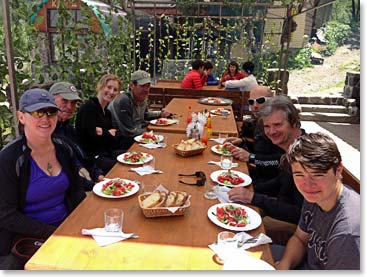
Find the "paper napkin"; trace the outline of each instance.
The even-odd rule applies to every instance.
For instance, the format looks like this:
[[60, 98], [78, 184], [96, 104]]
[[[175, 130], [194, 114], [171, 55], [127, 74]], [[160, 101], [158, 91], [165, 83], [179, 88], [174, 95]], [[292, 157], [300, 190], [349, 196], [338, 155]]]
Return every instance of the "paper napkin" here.
[[145, 167], [140, 167], [134, 168], [130, 168], [129, 171], [133, 171], [140, 175], [141, 176], [147, 175], [150, 174], [158, 173], [162, 173], [164, 172], [160, 170], [156, 170], [151, 167], [147, 166]]
[[[219, 161], [220, 162], [212, 161], [208, 161], [208, 164], [213, 164], [218, 166], [221, 167], [221, 162]], [[237, 167], [238, 167], [238, 163], [232, 163], [232, 168]]]
[[246, 254], [247, 255], [248, 253], [244, 250], [260, 245], [272, 242], [271, 238], [262, 233], [260, 235], [259, 239], [255, 242], [253, 242], [245, 243], [242, 247], [238, 248], [237, 245], [238, 240], [252, 238], [252, 236], [244, 232], [240, 232], [235, 235], [234, 240], [229, 240], [225, 242], [218, 243], [216, 242], [208, 246], [211, 250], [215, 252], [219, 258], [225, 261], [234, 257], [234, 256], [238, 256]]
[[224, 143], [226, 139], [224, 138], [211, 138], [208, 140], [214, 141], [220, 144], [223, 144]]
[[91, 235], [95, 240], [98, 245], [102, 247], [103, 246], [109, 245], [129, 238], [136, 238], [140, 237], [138, 235], [133, 233], [113, 232], [107, 232], [102, 228], [95, 228], [93, 229], [82, 229], [82, 231], [81, 231], [83, 235]]
[[231, 188], [226, 187], [217, 185], [217, 186], [214, 187], [214, 191], [218, 199], [221, 203], [230, 203], [234, 201], [229, 200], [228, 191], [230, 191]]
[[139, 144], [141, 146], [149, 149], [164, 148], [166, 147], [166, 144], [160, 143], [150, 143], [142, 144], [143, 143]]

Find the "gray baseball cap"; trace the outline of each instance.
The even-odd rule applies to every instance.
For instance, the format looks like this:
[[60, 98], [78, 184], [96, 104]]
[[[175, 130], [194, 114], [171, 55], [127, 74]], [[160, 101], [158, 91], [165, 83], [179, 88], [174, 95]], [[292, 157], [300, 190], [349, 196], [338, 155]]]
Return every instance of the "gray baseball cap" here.
[[150, 76], [150, 74], [148, 72], [140, 70], [137, 70], [131, 74], [131, 81], [138, 81], [136, 82], [140, 85], [144, 85], [148, 83], [151, 83]]
[[37, 88], [33, 89], [32, 89], [25, 91], [21, 98], [19, 102], [19, 109], [22, 111], [28, 112], [32, 112], [45, 108], [54, 108], [58, 109], [57, 105], [55, 104], [53, 95], [51, 94], [47, 91], [43, 89]]
[[50, 87], [49, 92], [53, 95], [61, 95], [64, 99], [69, 100], [75, 100], [82, 101], [82, 100], [78, 95], [78, 91], [74, 85], [70, 83], [66, 82], [57, 82]]

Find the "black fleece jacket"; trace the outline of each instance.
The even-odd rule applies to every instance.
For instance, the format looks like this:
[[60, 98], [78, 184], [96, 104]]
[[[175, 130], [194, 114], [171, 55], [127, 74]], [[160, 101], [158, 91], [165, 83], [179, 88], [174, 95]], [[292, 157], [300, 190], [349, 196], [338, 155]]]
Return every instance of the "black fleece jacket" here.
[[[17, 238], [22, 237], [48, 238], [58, 226], [52, 226], [26, 216], [22, 212], [24, 205], [30, 177], [30, 158], [31, 150], [27, 145], [26, 136], [21, 136], [6, 146], [0, 153], [0, 192], [0, 255], [7, 255], [10, 251], [13, 244]], [[52, 137], [55, 147], [57, 160], [59, 161], [69, 180], [70, 184], [66, 192], [65, 202], [69, 213], [86, 197], [85, 193], [83, 189], [80, 185], [80, 178], [77, 170], [75, 157], [72, 148], [61, 139], [57, 137]]]

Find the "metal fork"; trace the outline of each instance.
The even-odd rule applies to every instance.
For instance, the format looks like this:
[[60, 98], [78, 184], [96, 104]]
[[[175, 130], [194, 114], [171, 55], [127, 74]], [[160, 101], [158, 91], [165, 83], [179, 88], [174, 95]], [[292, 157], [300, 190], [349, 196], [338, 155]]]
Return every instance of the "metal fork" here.
[[255, 243], [259, 240], [261, 233], [259, 234], [254, 237], [244, 240], [239, 240], [237, 244], [237, 248], [243, 247], [242, 246], [246, 243]]

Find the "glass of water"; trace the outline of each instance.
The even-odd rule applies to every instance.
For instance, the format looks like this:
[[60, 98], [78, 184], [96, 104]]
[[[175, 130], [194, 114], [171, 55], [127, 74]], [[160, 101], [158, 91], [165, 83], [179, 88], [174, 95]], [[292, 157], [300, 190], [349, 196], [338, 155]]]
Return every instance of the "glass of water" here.
[[228, 155], [222, 155], [221, 158], [221, 168], [224, 170], [230, 170], [232, 167], [233, 157]]

